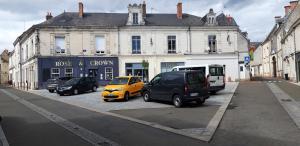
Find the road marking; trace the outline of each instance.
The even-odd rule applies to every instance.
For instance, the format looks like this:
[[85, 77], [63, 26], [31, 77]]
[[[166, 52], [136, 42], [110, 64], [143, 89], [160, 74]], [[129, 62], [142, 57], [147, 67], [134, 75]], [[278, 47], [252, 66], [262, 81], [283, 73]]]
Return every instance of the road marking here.
[[2, 128], [0, 124], [0, 145], [3, 146], [9, 146], [9, 144], [4, 133]]
[[271, 83], [272, 84], [267, 84], [270, 89], [273, 93], [279, 102], [287, 112], [299, 129], [300, 129], [300, 107], [298, 103], [286, 93], [282, 90], [275, 84]]
[[68, 130], [74, 134], [80, 137], [90, 143], [94, 145], [98, 145], [102, 146], [103, 145], [116, 146], [120, 145], [115, 142], [100, 136], [95, 133], [88, 130], [82, 127], [63, 118], [40, 107], [29, 102], [14, 94], [7, 91], [3, 89], [0, 89], [3, 92], [18, 102], [24, 105], [30, 109], [38, 113], [51, 121]]

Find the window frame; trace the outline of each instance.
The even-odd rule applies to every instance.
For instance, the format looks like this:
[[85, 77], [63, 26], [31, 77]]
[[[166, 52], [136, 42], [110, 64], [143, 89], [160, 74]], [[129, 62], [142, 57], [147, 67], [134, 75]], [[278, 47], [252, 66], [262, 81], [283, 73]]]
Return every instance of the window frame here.
[[215, 35], [208, 35], [208, 42], [209, 52], [212, 53], [217, 53], [217, 36]]
[[[95, 49], [97, 54], [105, 54], [106, 52], [106, 39], [105, 35], [95, 35]], [[104, 48], [100, 48], [100, 50], [97, 45], [97, 38], [103, 38], [103, 44], [104, 42], [103, 47]]]
[[[61, 77], [60, 76], [60, 68], [51, 68], [51, 79], [57, 79], [55, 78], [53, 77], [53, 75], [58, 75], [58, 77], [57, 78]], [[55, 73], [52, 71], [54, 70], [57, 69], [58, 71], [59, 72]]]
[[132, 22], [134, 25], [138, 25], [139, 24], [138, 20], [139, 18], [138, 17], [138, 13], [132, 13]]
[[[109, 67], [105, 67], [105, 80], [112, 80], [114, 78], [113, 71], [113, 67]], [[107, 74], [111, 74], [111, 79], [108, 79], [108, 78]], [[106, 70], [110, 68], [111, 70], [111, 72], [109, 72]]]
[[[65, 68], [65, 77], [73, 77], [74, 70], [72, 69], [74, 68]], [[67, 73], [67, 70], [70, 69], [73, 71], [71, 73]], [[70, 75], [72, 76], [67, 76]]]
[[[65, 54], [66, 52], [66, 37], [62, 35], [56, 35], [54, 38], [55, 45], [54, 43], [55, 48], [54, 49], [57, 54]], [[63, 48], [62, 46], [58, 46], [57, 39], [60, 38], [63, 40]], [[60, 47], [59, 53], [57, 47]]]
[[137, 35], [133, 35], [131, 38], [132, 46], [132, 51], [131, 49], [132, 53], [133, 54], [141, 54], [141, 36]]
[[167, 44], [168, 50], [168, 54], [176, 54], [177, 52], [177, 39], [176, 35], [168, 35], [167, 38]]

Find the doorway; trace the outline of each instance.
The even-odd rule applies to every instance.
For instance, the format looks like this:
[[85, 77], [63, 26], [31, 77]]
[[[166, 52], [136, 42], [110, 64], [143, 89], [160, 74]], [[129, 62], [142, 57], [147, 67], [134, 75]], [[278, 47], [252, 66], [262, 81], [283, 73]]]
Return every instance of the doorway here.
[[276, 79], [277, 75], [277, 65], [276, 58], [274, 55], [272, 59], [273, 69], [273, 77], [275, 77]]

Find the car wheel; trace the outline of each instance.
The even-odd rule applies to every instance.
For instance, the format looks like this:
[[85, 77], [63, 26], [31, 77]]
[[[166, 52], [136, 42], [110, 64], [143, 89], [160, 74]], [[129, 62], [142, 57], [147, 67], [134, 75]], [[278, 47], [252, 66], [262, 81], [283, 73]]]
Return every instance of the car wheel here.
[[74, 95], [77, 95], [78, 93], [78, 89], [74, 89], [73, 92]]
[[205, 102], [205, 98], [203, 97], [199, 98], [201, 99], [196, 100], [196, 103], [200, 105], [201, 105]]
[[63, 96], [65, 94], [60, 93], [59, 96]]
[[108, 99], [102, 99], [106, 102], [108, 102]]
[[124, 96], [124, 101], [128, 101], [129, 99], [129, 92], [126, 92]]
[[92, 91], [95, 92], [97, 91], [97, 87], [95, 86], [93, 86]]
[[50, 93], [54, 93], [54, 90], [48, 90]]
[[182, 99], [180, 95], [176, 94], [177, 95], [174, 95], [173, 99], [173, 103], [175, 107], [180, 108], [178, 107], [182, 107], [183, 104]]
[[151, 101], [150, 94], [149, 92], [144, 92], [143, 94], [143, 98], [145, 102], [147, 102]]

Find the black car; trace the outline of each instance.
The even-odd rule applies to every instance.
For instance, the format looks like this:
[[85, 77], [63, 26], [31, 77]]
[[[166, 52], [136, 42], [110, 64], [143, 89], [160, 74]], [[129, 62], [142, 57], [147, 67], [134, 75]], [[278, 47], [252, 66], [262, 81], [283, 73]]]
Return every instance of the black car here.
[[142, 90], [143, 97], [146, 102], [153, 100], [169, 101], [174, 103], [175, 107], [180, 107], [186, 102], [196, 101], [199, 104], [203, 104], [208, 97], [209, 99], [209, 87], [204, 73], [200, 71], [176, 71], [174, 72], [168, 72], [159, 74], [152, 79], [149, 84], [146, 84]]
[[88, 91], [92, 91], [94, 92], [96, 91], [98, 87], [98, 83], [96, 79], [92, 77], [82, 77], [80, 78], [74, 78], [66, 82], [65, 83], [58, 86], [56, 92], [58, 93], [56, 94], [63, 95], [67, 94], [69, 95], [74, 94], [74, 95]]
[[47, 90], [51, 93], [52, 93], [56, 90], [57, 86], [62, 84], [71, 79], [73, 78], [71, 77], [62, 77], [60, 78], [52, 79], [48, 79], [47, 82]]

